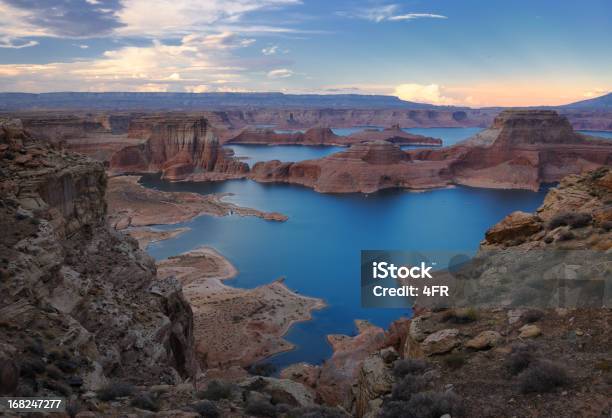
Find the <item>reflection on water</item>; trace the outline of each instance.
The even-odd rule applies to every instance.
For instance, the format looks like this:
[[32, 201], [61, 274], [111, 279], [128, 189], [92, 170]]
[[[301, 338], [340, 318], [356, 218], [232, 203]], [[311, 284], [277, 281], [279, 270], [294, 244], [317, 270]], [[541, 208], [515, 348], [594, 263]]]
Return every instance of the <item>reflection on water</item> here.
[[365, 319], [384, 327], [397, 318], [412, 314], [408, 309], [368, 309], [360, 307], [360, 250], [365, 249], [383, 249], [437, 251], [459, 251], [473, 255], [487, 229], [514, 210], [533, 211], [542, 203], [544, 192], [490, 190], [461, 187], [417, 193], [392, 190], [367, 195], [357, 194], [342, 195], [320, 194], [306, 188], [283, 184], [261, 184], [247, 180], [206, 183], [171, 183], [160, 181], [158, 176], [146, 175], [142, 181], [145, 186], [171, 191], [189, 191], [203, 194], [221, 192], [235, 193], [228, 199], [237, 204], [268, 211], [278, 211], [290, 217], [285, 224], [256, 218], [234, 216], [220, 217], [202, 216], [184, 224], [161, 227], [168, 229], [186, 225], [192, 229], [176, 238], [151, 245], [149, 253], [159, 260], [204, 245], [215, 247], [237, 267], [240, 275], [226, 283], [235, 286], [249, 288], [261, 285], [284, 276], [288, 287], [305, 295], [323, 298], [329, 307], [314, 313], [314, 320], [294, 325], [287, 335], [287, 339], [298, 346], [296, 350], [274, 356], [270, 361], [281, 367], [300, 361], [318, 363], [332, 354], [325, 335], [338, 333], [351, 335], [355, 333], [354, 319]]

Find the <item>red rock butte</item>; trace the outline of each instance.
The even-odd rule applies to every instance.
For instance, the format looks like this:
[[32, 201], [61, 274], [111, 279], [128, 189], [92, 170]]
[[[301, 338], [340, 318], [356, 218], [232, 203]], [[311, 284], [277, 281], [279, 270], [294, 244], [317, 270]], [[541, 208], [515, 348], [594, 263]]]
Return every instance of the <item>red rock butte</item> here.
[[113, 155], [110, 162], [111, 171], [115, 173], [122, 172], [161, 172], [164, 179], [171, 180], [183, 180], [197, 176], [203, 179], [213, 179], [230, 178], [242, 175], [248, 171], [248, 165], [232, 157], [231, 151], [221, 148], [219, 141], [207, 120], [202, 118], [166, 117], [152, 117], [147, 122], [150, 127], [143, 131], [139, 131], [139, 135], [148, 135], [147, 140], [142, 144], [126, 147]]
[[612, 164], [612, 142], [576, 133], [565, 117], [548, 110], [509, 110], [501, 113], [496, 117], [491, 127], [456, 145], [439, 149], [411, 150], [405, 152], [388, 142], [369, 142], [352, 146], [348, 151], [331, 155], [324, 158], [294, 163], [282, 163], [275, 161], [259, 163], [254, 166], [250, 175], [256, 181], [294, 183], [311, 187], [320, 192], [340, 193], [345, 192], [362, 192], [367, 193], [386, 188], [399, 188], [422, 189], [442, 187], [456, 184], [490, 188], [537, 190], [542, 183], [556, 182], [568, 174], [575, 174]]

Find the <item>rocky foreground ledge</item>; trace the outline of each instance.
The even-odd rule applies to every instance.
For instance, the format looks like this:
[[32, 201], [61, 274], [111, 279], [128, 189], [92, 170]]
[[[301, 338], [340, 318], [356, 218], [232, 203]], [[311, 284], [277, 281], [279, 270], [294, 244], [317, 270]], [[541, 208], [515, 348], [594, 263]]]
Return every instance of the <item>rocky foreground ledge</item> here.
[[[196, 345], [192, 308], [184, 297], [180, 281], [189, 278], [189, 265], [178, 268], [172, 260], [162, 266], [163, 274], [157, 274], [155, 262], [139, 249], [136, 241], [108, 226], [105, 196], [107, 181], [102, 165], [82, 156], [70, 154], [34, 139], [14, 120], [0, 120], [0, 229], [3, 235], [0, 245], [0, 396], [37, 396], [68, 399], [68, 410], [60, 416], [97, 417], [134, 416], [183, 417], [249, 416], [281, 412], [295, 416], [319, 413], [346, 416], [341, 410], [317, 406], [313, 392], [302, 385], [288, 380], [250, 376], [242, 368], [233, 382], [219, 382], [206, 375], [206, 362], [197, 356], [199, 348], [223, 343], [206, 335]], [[280, 284], [274, 284], [264, 291], [273, 307], [284, 291], [305, 308], [316, 304], [290, 293]], [[231, 272], [208, 265], [193, 265], [215, 275]], [[246, 319], [253, 325], [266, 315], [266, 308]], [[280, 335], [293, 318], [287, 315], [278, 325]], [[0, 416], [18, 416], [8, 410], [0, 409]], [[252, 342], [242, 340], [242, 347], [249, 347]]]

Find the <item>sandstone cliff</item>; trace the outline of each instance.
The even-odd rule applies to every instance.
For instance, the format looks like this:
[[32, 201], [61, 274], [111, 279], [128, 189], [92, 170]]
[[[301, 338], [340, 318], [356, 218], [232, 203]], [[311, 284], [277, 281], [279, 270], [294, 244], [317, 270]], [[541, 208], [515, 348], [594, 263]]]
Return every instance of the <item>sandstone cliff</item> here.
[[256, 181], [277, 181], [303, 185], [321, 192], [369, 192], [392, 187], [423, 189], [457, 184], [477, 187], [536, 190], [544, 183], [556, 182], [568, 174], [574, 174], [604, 166], [612, 165], [612, 142], [575, 133], [566, 118], [553, 111], [531, 110], [527, 111], [504, 111], [494, 121], [490, 128], [454, 146], [436, 149], [402, 151], [396, 146], [388, 142], [380, 141], [354, 145], [346, 151], [315, 160], [304, 161], [297, 163], [282, 163], [275, 161], [255, 164], [250, 175]]
[[248, 169], [248, 165], [232, 157], [231, 152], [222, 148], [216, 136], [207, 120], [179, 117], [174, 118], [156, 118], [148, 123], [152, 126], [150, 135], [143, 144], [127, 147], [114, 154], [110, 162], [110, 170], [115, 173], [136, 172], [162, 172], [162, 178], [170, 180], [181, 180], [190, 178], [207, 179], [224, 179], [244, 176]]
[[347, 151], [336, 153], [321, 159], [304, 161], [296, 163], [284, 163], [273, 161], [256, 163], [251, 170], [250, 178], [262, 182], [284, 182], [303, 185], [323, 193], [348, 193], [353, 192], [370, 193], [382, 189], [399, 187], [420, 189], [446, 186], [450, 181], [450, 177], [445, 173], [446, 165], [440, 162], [416, 165], [407, 153], [401, 150], [399, 146], [385, 141], [378, 141], [352, 145]]
[[352, 134], [348, 137], [351, 142], [386, 141], [397, 144], [405, 145], [428, 146], [439, 146], [443, 145], [441, 140], [437, 138], [433, 138], [420, 135], [412, 134], [405, 132], [401, 129], [399, 124], [395, 124], [390, 127], [382, 130], [375, 130], [368, 129], [358, 132]]
[[289, 145], [312, 145], [316, 146], [331, 145], [343, 146], [358, 143], [373, 141], [387, 141], [398, 144], [407, 145], [420, 145], [439, 146], [443, 144], [440, 139], [407, 133], [400, 129], [399, 125], [393, 125], [392, 127], [382, 130], [368, 129], [346, 136], [336, 135], [330, 128], [322, 127], [314, 127], [309, 129], [304, 132], [299, 131], [293, 132], [278, 133], [272, 129], [252, 129], [246, 128], [242, 130], [237, 134], [226, 139], [225, 143], [250, 144]]
[[104, 199], [106, 178], [102, 165], [82, 156], [66, 153], [34, 139], [23, 130], [20, 121], [0, 121], [0, 221], [3, 237], [0, 247], [0, 357], [10, 357], [20, 375], [9, 392], [27, 396], [56, 393], [64, 396], [101, 387], [110, 379], [121, 379], [138, 383], [175, 383], [195, 375], [199, 369], [194, 354], [193, 321], [191, 309], [182, 294], [181, 288], [175, 279], [157, 280], [154, 261], [137, 247], [137, 242], [109, 228], [106, 223], [106, 204]]

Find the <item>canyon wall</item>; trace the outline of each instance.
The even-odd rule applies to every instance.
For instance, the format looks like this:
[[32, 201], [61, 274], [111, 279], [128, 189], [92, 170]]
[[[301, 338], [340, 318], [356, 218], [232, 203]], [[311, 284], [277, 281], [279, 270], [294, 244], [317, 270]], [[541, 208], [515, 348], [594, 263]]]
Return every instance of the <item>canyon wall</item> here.
[[223, 142], [226, 144], [258, 144], [281, 145], [309, 145], [320, 146], [329, 145], [344, 146], [362, 142], [373, 141], [387, 141], [398, 144], [407, 145], [417, 145], [442, 146], [442, 140], [421, 135], [404, 132], [397, 124], [382, 130], [372, 129], [368, 129], [357, 132], [347, 136], [336, 135], [329, 127], [315, 127], [308, 129], [304, 132], [299, 131], [293, 132], [285, 132], [279, 133], [272, 129], [252, 129], [246, 128], [241, 130], [235, 135], [228, 138]]
[[305, 185], [321, 192], [369, 192], [392, 187], [420, 189], [442, 187], [454, 184], [493, 188], [537, 190], [542, 183], [558, 182], [564, 176], [612, 164], [612, 142], [575, 133], [566, 118], [548, 110], [504, 111], [495, 118], [491, 127], [456, 145], [439, 149], [401, 151], [398, 147], [386, 141], [372, 142], [354, 145], [349, 150], [319, 159], [292, 163], [283, 163], [276, 161], [258, 163], [252, 168], [251, 179], [264, 182], [284, 182]]
[[105, 195], [106, 176], [102, 165], [78, 154], [69, 154], [29, 135], [18, 120], [1, 120], [0, 125], [0, 227], [4, 236], [0, 245], [0, 358], [10, 357], [18, 377], [9, 393], [29, 394], [56, 393], [68, 396], [72, 393], [98, 389], [112, 379], [121, 379], [140, 384], [176, 383], [196, 375], [199, 368], [195, 357], [192, 313], [175, 278], [157, 280], [154, 260], [138, 249], [136, 241], [107, 227]]
[[[195, 179], [223, 179], [241, 177], [248, 171], [248, 165], [238, 160], [231, 155], [231, 151], [222, 148], [217, 137], [208, 121], [201, 118], [196, 119], [181, 117], [172, 118], [164, 117], [152, 117], [152, 119], [142, 123], [143, 130], [131, 131], [129, 135], [145, 135], [149, 138], [141, 144], [124, 148], [113, 155], [110, 161], [110, 170], [115, 173], [128, 172], [162, 172], [162, 178], [170, 180]], [[150, 134], [144, 131], [144, 125], [150, 130]]]

